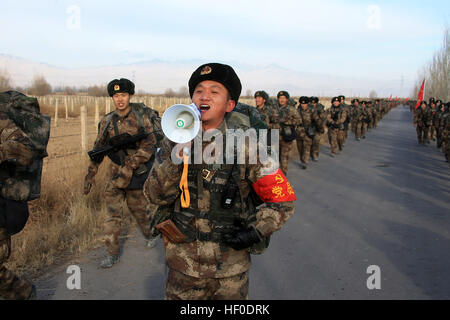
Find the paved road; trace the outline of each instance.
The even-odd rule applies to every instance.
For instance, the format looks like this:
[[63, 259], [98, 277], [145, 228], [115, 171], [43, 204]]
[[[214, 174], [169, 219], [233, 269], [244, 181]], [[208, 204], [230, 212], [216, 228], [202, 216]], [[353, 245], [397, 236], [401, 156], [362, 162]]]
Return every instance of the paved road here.
[[[450, 299], [450, 169], [443, 156], [433, 145], [421, 146], [417, 144], [409, 110], [398, 108], [388, 114], [376, 130], [372, 130], [365, 141], [358, 142], [350, 135], [342, 155], [331, 159], [329, 147], [321, 147], [320, 161], [312, 164], [307, 170], [301, 170], [296, 159], [291, 162], [288, 176], [298, 196], [295, 213], [281, 231], [273, 235], [270, 248], [262, 256], [252, 256], [253, 265], [250, 275], [250, 299]], [[142, 237], [134, 231], [125, 243], [121, 263], [106, 271], [96, 268], [104, 250], [96, 250], [79, 259], [56, 269], [37, 282], [39, 299], [163, 299], [166, 273], [163, 248], [161, 240], [155, 250], [144, 249]], [[81, 268], [81, 290], [67, 290], [65, 270], [69, 264], [78, 264]], [[368, 278], [367, 268], [372, 265], [380, 267], [381, 289], [368, 290], [366, 283]]]

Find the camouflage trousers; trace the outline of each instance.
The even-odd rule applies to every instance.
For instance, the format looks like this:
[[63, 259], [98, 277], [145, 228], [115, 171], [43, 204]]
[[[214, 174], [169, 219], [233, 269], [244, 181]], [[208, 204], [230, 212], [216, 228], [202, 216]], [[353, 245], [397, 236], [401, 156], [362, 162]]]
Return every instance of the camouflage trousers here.
[[344, 140], [345, 130], [337, 129], [329, 129], [328, 133], [329, 135], [329, 139], [331, 146], [331, 150], [332, 154], [336, 154], [338, 149], [338, 147], [341, 152], [343, 150], [343, 146]]
[[313, 143], [313, 139], [310, 138], [305, 134], [296, 140], [297, 142], [297, 147], [300, 160], [302, 163], [307, 164], [309, 163], [311, 147]]
[[224, 278], [197, 278], [186, 275], [173, 269], [169, 269], [169, 273], [166, 283], [166, 300], [248, 300], [249, 276], [249, 271], [244, 272], [235, 276]]
[[7, 261], [10, 255], [11, 251], [11, 239], [5, 228], [0, 228], [0, 298], [11, 300], [23, 300], [27, 299], [30, 295], [32, 290], [32, 284], [25, 280], [19, 278], [12, 272], [7, 269], [4, 265]]
[[312, 156], [316, 159], [320, 158], [319, 157], [320, 144], [323, 134], [319, 133], [316, 132], [316, 133], [313, 140], [312, 141], [311, 151], [310, 152]]
[[442, 149], [444, 153], [445, 157], [447, 161], [450, 161], [450, 136], [449, 134], [445, 134], [445, 132], [444, 131], [442, 142]]
[[416, 129], [418, 140], [418, 142], [419, 144], [428, 142], [429, 140], [429, 130], [430, 128], [426, 126], [422, 127], [421, 126], [417, 126]]
[[288, 170], [289, 158], [290, 154], [294, 141], [287, 142], [282, 139], [280, 139], [280, 144], [279, 149], [280, 155], [279, 160], [280, 158], [280, 167], [284, 174], [286, 175]]
[[377, 113], [376, 115], [374, 115], [373, 122], [373, 126], [375, 129], [378, 125], [379, 120], [379, 116]]
[[437, 136], [437, 133], [436, 128], [433, 124], [430, 128], [429, 133], [429, 137], [431, 140], [435, 140]]
[[363, 123], [359, 121], [355, 121], [353, 124], [353, 133], [355, 134], [355, 138], [357, 139], [361, 138], [362, 134], [362, 131]]
[[364, 137], [365, 138], [367, 133], [368, 125], [368, 123], [366, 122], [362, 122], [361, 127], [361, 137]]
[[150, 225], [151, 217], [157, 209], [154, 205], [150, 204], [145, 197], [142, 190], [126, 190], [115, 187], [111, 181], [107, 186], [105, 194], [105, 198], [107, 206], [107, 212], [108, 216], [104, 224], [104, 240], [109, 253], [112, 255], [117, 255], [120, 251], [120, 246], [119, 237], [121, 232], [121, 228], [123, 213], [123, 205], [125, 200], [130, 212], [136, 221], [141, 231], [145, 238], [149, 239], [151, 235]]

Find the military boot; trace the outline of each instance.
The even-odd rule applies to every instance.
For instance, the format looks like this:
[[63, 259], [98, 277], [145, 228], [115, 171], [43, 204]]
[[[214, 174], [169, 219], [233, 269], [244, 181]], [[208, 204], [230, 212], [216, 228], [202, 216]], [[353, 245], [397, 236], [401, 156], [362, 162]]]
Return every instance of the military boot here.
[[100, 266], [103, 268], [111, 268], [115, 263], [119, 262], [119, 255], [108, 255], [103, 261], [102, 259]]

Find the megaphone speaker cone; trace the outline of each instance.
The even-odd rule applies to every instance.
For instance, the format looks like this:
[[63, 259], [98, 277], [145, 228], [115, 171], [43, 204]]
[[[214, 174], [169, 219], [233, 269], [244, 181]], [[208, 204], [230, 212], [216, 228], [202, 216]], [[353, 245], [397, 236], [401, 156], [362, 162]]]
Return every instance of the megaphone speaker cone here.
[[178, 104], [170, 107], [163, 114], [161, 121], [162, 130], [169, 140], [176, 143], [185, 143], [194, 139], [200, 131], [201, 121], [201, 114], [194, 104], [188, 105]]

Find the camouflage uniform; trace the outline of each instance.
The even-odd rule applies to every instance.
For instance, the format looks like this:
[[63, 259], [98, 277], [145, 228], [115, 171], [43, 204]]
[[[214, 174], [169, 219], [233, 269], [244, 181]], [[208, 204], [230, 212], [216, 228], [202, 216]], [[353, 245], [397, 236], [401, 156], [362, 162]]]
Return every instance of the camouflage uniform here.
[[366, 137], [366, 136], [371, 117], [370, 110], [367, 106], [366, 104], [365, 104], [361, 106], [361, 136], [364, 140]]
[[431, 126], [432, 120], [432, 116], [431, 111], [429, 108], [425, 108], [424, 111], [420, 105], [419, 107], [416, 111], [414, 117], [414, 124], [416, 127], [417, 135], [418, 139], [418, 143], [421, 144], [429, 143], [429, 131]]
[[[191, 198], [189, 208], [183, 209], [180, 205], [180, 191], [179, 187], [183, 166], [174, 164], [170, 158], [171, 144], [166, 138], [157, 156], [153, 167], [144, 187], [144, 192], [149, 201], [163, 209], [168, 208], [170, 218], [187, 237], [185, 242], [173, 243], [163, 234], [167, 264], [170, 270], [166, 284], [166, 299], [248, 299], [248, 274], [251, 263], [249, 249], [236, 250], [223, 243], [222, 238], [223, 234], [230, 233], [228, 224], [233, 224], [236, 219], [242, 219], [248, 225], [258, 231], [261, 236], [265, 237], [280, 229], [293, 213], [294, 202], [267, 202], [257, 209], [254, 222], [247, 220], [250, 209], [249, 194], [254, 183], [274, 169], [269, 165], [264, 167], [261, 163], [253, 164], [244, 164], [235, 166], [230, 164], [191, 164], [188, 168], [188, 184]], [[239, 195], [230, 209], [222, 209], [221, 199], [229, 184], [230, 170], [239, 184]], [[217, 129], [225, 136], [226, 128], [233, 128], [226, 120]], [[211, 142], [203, 141], [203, 149], [214, 144], [214, 140]], [[248, 155], [252, 146], [246, 145], [244, 154]], [[223, 223], [213, 222], [220, 218]]]
[[275, 108], [266, 104], [261, 108], [257, 107], [257, 110], [261, 112], [265, 117], [265, 122], [267, 126], [267, 128], [272, 129], [279, 129], [279, 119], [278, 108]]
[[429, 135], [431, 140], [435, 141], [437, 136], [437, 129], [438, 129], [435, 125], [435, 121], [437, 110], [435, 105], [433, 105], [435, 106], [430, 108], [431, 116], [432, 119], [430, 128]]
[[373, 108], [374, 124], [375, 129], [378, 125], [379, 120], [380, 121], [381, 116], [381, 112], [380, 105], [378, 100], [376, 100]]
[[441, 117], [440, 125], [439, 130], [441, 132], [442, 144], [442, 148], [444, 152], [446, 160], [446, 161], [450, 161], [450, 112], [448, 109]]
[[344, 123], [347, 117], [347, 113], [345, 109], [341, 105], [337, 107], [332, 105], [329, 111], [327, 120], [328, 130], [329, 139], [331, 143], [331, 153], [336, 156], [338, 147], [341, 152], [343, 149], [344, 136], [345, 134]]
[[341, 104], [342, 108], [345, 110], [346, 116], [345, 120], [344, 121], [344, 126], [342, 139], [342, 145], [344, 145], [346, 141], [347, 140], [349, 127], [351, 120], [350, 109], [351, 111], [349, 104], [348, 106], [345, 102]]
[[286, 176], [288, 170], [289, 158], [290, 154], [294, 141], [290, 141], [288, 142], [283, 139], [282, 134], [283, 130], [285, 130], [290, 127], [294, 130], [296, 126], [298, 126], [301, 122], [300, 116], [297, 110], [293, 106], [288, 104], [284, 107], [279, 106], [279, 115], [281, 132], [280, 133], [280, 157], [279, 155], [280, 163], [280, 168]]
[[[123, 202], [126, 201], [128, 208], [138, 224], [146, 240], [151, 237], [150, 222], [150, 216], [154, 213], [157, 208], [148, 204], [141, 189], [131, 190], [127, 188], [131, 181], [133, 175], [133, 171], [148, 161], [155, 154], [156, 148], [156, 138], [154, 133], [153, 135], [154, 128], [152, 123], [148, 117], [144, 116], [142, 120], [145, 131], [151, 133], [146, 138], [138, 142], [136, 150], [131, 149], [126, 151], [128, 154], [124, 160], [124, 165], [121, 166], [111, 161], [109, 169], [109, 179], [106, 186], [105, 195], [108, 217], [104, 224], [104, 240], [110, 255], [118, 255], [120, 250], [119, 236], [121, 231], [121, 226], [123, 211]], [[94, 145], [96, 149], [105, 145], [108, 139], [119, 134], [128, 133], [133, 136], [138, 133], [139, 128], [137, 116], [132, 110], [133, 106], [130, 106], [130, 111], [125, 116], [121, 116], [117, 110], [103, 117], [98, 126], [98, 135]], [[91, 161], [87, 171], [94, 177], [101, 162], [98, 163]], [[116, 133], [114, 127], [114, 121], [117, 125], [118, 132]], [[106, 137], [102, 132], [107, 132]]]
[[374, 128], [374, 109], [373, 105], [371, 101], [370, 100], [367, 104], [366, 108], [369, 114], [369, 118], [368, 129], [370, 129]]
[[326, 111], [324, 106], [320, 103], [316, 104], [312, 104], [311, 107], [316, 113], [318, 117], [318, 123], [317, 121], [318, 128], [321, 130], [317, 130], [315, 135], [313, 139], [312, 145], [310, 153], [315, 159], [318, 159], [319, 157], [320, 143], [323, 135], [325, 131], [324, 130], [324, 125], [326, 121], [327, 117], [327, 111]]
[[[316, 133], [316, 128], [320, 125], [321, 121], [316, 112], [307, 107], [304, 111], [300, 105], [298, 110], [301, 120], [301, 124], [297, 128], [297, 147], [300, 160], [303, 165], [308, 165], [310, 157], [310, 152], [313, 142], [314, 137]], [[314, 135], [308, 135], [307, 130], [309, 128], [313, 128]]]
[[444, 116], [446, 109], [445, 110], [445, 105], [439, 105], [435, 115], [434, 115], [433, 119], [433, 123], [436, 129], [436, 145], [439, 150], [442, 146], [442, 136], [441, 125], [442, 117]]
[[[0, 196], [0, 297], [6, 299], [28, 299], [33, 291], [33, 287], [31, 283], [25, 280], [19, 278], [12, 272], [7, 269], [5, 265], [11, 253], [11, 236], [6, 228], [6, 217], [4, 216], [8, 207], [7, 201], [11, 201]], [[16, 159], [17, 162], [25, 166], [30, 164], [34, 156], [32, 143], [26, 134], [11, 121], [5, 113], [0, 112], [0, 163], [9, 159]], [[14, 200], [14, 204], [25, 207], [28, 211], [27, 202], [23, 201], [18, 202]]]
[[352, 126], [352, 130], [355, 135], [355, 137], [358, 141], [361, 138], [363, 121], [362, 122], [363, 117], [362, 112], [362, 108], [358, 105], [352, 105], [351, 110]]

